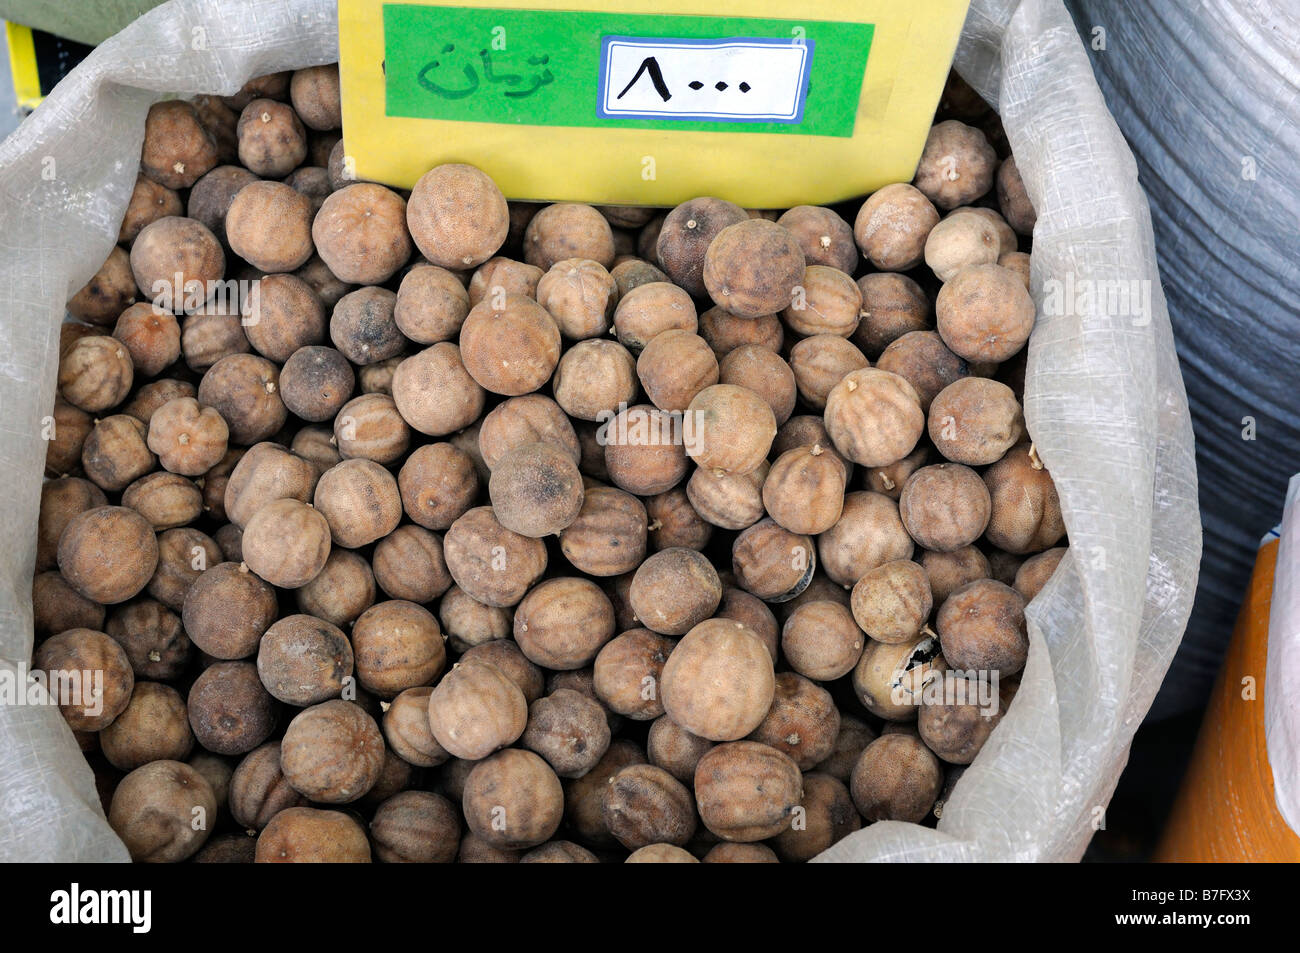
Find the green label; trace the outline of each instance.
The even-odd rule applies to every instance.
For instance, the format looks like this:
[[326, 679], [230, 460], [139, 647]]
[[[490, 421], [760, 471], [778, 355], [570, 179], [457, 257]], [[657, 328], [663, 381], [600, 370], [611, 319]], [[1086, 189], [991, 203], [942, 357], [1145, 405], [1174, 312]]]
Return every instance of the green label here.
[[386, 114], [390, 116], [503, 124], [774, 133], [851, 137], [874, 28], [871, 24], [829, 21], [447, 7], [394, 3], [384, 5]]

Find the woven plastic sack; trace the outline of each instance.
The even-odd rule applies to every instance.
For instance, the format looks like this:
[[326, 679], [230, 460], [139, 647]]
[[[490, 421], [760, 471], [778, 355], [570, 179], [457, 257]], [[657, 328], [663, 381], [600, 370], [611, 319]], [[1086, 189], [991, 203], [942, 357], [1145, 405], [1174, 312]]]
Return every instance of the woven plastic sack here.
[[1285, 502], [1283, 522], [1275, 531], [1280, 539], [1269, 624], [1265, 686], [1265, 726], [1268, 760], [1272, 773], [1277, 810], [1295, 834], [1300, 836], [1300, 477], [1300, 473], [1291, 478]]
[[[1029, 612], [1031, 651], [1017, 700], [949, 801], [937, 831], [893, 822], [874, 825], [828, 850], [825, 860], [1078, 859], [1124, 765], [1128, 746], [1178, 645], [1195, 586], [1200, 541], [1190, 425], [1154, 258], [1151, 227], [1130, 154], [1107, 112], [1061, 0], [974, 1], [959, 53], [959, 71], [999, 108], [1038, 215], [1032, 285], [1040, 300], [1048, 280], [1137, 280], [1150, 291], [1150, 307], [1144, 321], [1086, 310], [1041, 317], [1031, 342], [1025, 409], [1040, 455], [1055, 477], [1070, 533], [1071, 551]], [[135, 177], [146, 107], [164, 94], [233, 93], [250, 76], [332, 61], [338, 54], [333, 0], [175, 0], [147, 15], [95, 51], [0, 150], [0, 402], [6, 425], [0, 437], [0, 531], [9, 544], [0, 555], [0, 678], [29, 658], [32, 645], [30, 586], [44, 446], [40, 422], [53, 404], [62, 303], [89, 279], [111, 248]], [[0, 860], [122, 860], [127, 856], [102, 817], [91, 774], [56, 708], [0, 705]]]

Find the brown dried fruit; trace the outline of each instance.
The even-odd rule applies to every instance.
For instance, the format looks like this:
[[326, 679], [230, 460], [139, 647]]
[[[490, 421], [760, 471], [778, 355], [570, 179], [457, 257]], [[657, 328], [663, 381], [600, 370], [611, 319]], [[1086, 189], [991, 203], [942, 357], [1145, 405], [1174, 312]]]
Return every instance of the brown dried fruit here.
[[211, 822], [216, 817], [217, 805], [211, 786], [195, 769], [179, 761], [159, 760], [136, 768], [120, 781], [113, 794], [108, 814], [109, 824], [123, 841], [135, 862], [175, 863], [184, 860], [196, 852], [206, 840], [211, 827], [210, 823], [195, 825], [194, 820], [200, 816]]
[[851, 341], [837, 335], [819, 334], [801, 340], [791, 349], [789, 363], [799, 395], [808, 406], [818, 410], [824, 410], [828, 394], [847, 374], [870, 365], [866, 357]]
[[980, 537], [989, 523], [991, 507], [989, 492], [976, 472], [960, 464], [937, 464], [917, 470], [905, 484], [899, 502], [899, 514], [908, 532], [925, 549], [946, 552], [968, 545]]
[[452, 803], [439, 795], [424, 791], [404, 791], [384, 801], [376, 811], [369, 827], [376, 859], [385, 863], [407, 862], [418, 863], [450, 863], [455, 861], [460, 841], [461, 824], [459, 814]]
[[229, 792], [230, 813], [235, 822], [251, 832], [263, 830], [280, 812], [302, 806], [306, 799], [288, 784], [281, 769], [282, 744], [278, 741], [271, 741], [248, 753], [240, 762], [230, 779]]
[[374, 604], [356, 619], [351, 632], [356, 672], [362, 687], [384, 698], [390, 698], [409, 688], [434, 683], [446, 665], [444, 639], [436, 617], [422, 606], [401, 599]]
[[58, 703], [63, 717], [74, 731], [99, 731], [108, 726], [129, 706], [135, 683], [132, 667], [125, 650], [104, 632], [75, 627], [55, 635], [37, 647], [32, 659], [32, 670], [45, 672], [47, 685], [70, 685], [75, 691], [59, 692]]
[[273, 179], [283, 178], [304, 162], [307, 155], [306, 133], [297, 115], [290, 106], [270, 99], [255, 99], [245, 106], [237, 123], [238, 155], [241, 164], [260, 176]]
[[582, 479], [573, 457], [551, 443], [537, 442], [512, 449], [499, 460], [493, 469], [488, 488], [494, 514], [504, 528], [525, 536], [537, 538], [560, 533], [577, 518], [584, 502]]
[[259, 644], [256, 664], [261, 681], [271, 695], [288, 704], [304, 707], [338, 697], [353, 671], [353, 652], [346, 635], [337, 627], [326, 621], [302, 614], [284, 616], [267, 629]]
[[997, 195], [999, 206], [1009, 225], [1020, 235], [1032, 235], [1036, 223], [1037, 215], [1018, 170], [1014, 156], [1008, 156], [999, 166], [996, 178]]
[[997, 154], [979, 129], [955, 120], [937, 122], [930, 130], [912, 184], [940, 208], [946, 210], [969, 204], [986, 194], [991, 188], [997, 163]]
[[932, 306], [929, 298], [915, 281], [905, 275], [876, 271], [857, 280], [862, 297], [861, 319], [852, 339], [870, 359], [877, 359], [887, 347], [905, 334], [930, 328]]
[[435, 443], [420, 447], [411, 453], [398, 473], [398, 483], [404, 509], [408, 517], [421, 526], [434, 530], [444, 530], [472, 506], [478, 494], [479, 484], [473, 462], [469, 456], [449, 443]]
[[210, 367], [200, 382], [197, 397], [199, 404], [213, 408], [227, 422], [231, 443], [250, 445], [269, 438], [283, 426], [287, 418], [287, 411], [279, 393], [279, 368], [264, 358], [249, 354], [235, 354], [223, 358]]
[[83, 337], [77, 341], [61, 356], [58, 377], [59, 390], [67, 402], [75, 407], [92, 414], [96, 414], [114, 407], [121, 403], [129, 392], [134, 378], [133, 362], [126, 347], [116, 338], [94, 335]]
[[701, 819], [711, 832], [726, 841], [749, 842], [767, 839], [779, 833], [791, 823], [791, 817], [803, 798], [802, 776], [794, 762], [785, 754], [767, 745], [752, 741], [739, 741], [716, 746], [701, 758], [694, 777], [695, 796]]
[[797, 400], [797, 384], [793, 371], [782, 357], [771, 349], [758, 345], [742, 345], [733, 349], [719, 363], [719, 379], [722, 385], [738, 387], [751, 391], [763, 399], [772, 411], [777, 424], [783, 424], [793, 411]]
[[105, 417], [96, 422], [83, 446], [82, 467], [87, 477], [104, 491], [115, 492], [124, 490], [130, 483], [153, 470], [157, 461], [146, 445], [146, 426], [136, 418], [122, 414]]
[[1026, 560], [1015, 573], [1014, 587], [1027, 603], [1034, 599], [1054, 574], [1066, 551], [1064, 546], [1045, 551]]
[[781, 634], [781, 650], [786, 660], [797, 673], [818, 681], [833, 681], [851, 672], [861, 656], [866, 640], [849, 609], [836, 602], [820, 600], [801, 604], [786, 619]]
[[178, 313], [197, 310], [212, 298], [221, 287], [226, 265], [225, 255], [220, 242], [210, 230], [196, 220], [180, 217], [164, 217], [145, 227], [131, 246], [130, 265], [137, 287], [158, 308]]
[[770, 407], [762, 397], [749, 389], [727, 384], [720, 384], [706, 388], [698, 393], [687, 408], [686, 419], [692, 422], [694, 432], [685, 441], [687, 454], [702, 467], [737, 474], [744, 474], [756, 469], [766, 457], [776, 433], [776, 419]]
[[421, 604], [430, 602], [442, 595], [453, 584], [442, 554], [442, 542], [439, 536], [419, 526], [402, 525], [378, 542], [374, 550], [372, 561], [375, 578], [381, 589], [392, 598]]
[[634, 764], [623, 768], [610, 779], [602, 798], [602, 815], [611, 834], [627, 849], [634, 850], [654, 844], [682, 845], [690, 841], [696, 830], [695, 810], [690, 791], [667, 771], [649, 764]]
[[186, 702], [190, 724], [198, 743], [208, 750], [221, 755], [243, 754], [262, 744], [273, 732], [276, 726], [276, 703], [263, 687], [253, 664], [248, 662], [217, 662], [204, 670], [192, 685]]
[[341, 128], [342, 123], [340, 97], [339, 69], [336, 63], [296, 70], [290, 79], [289, 93], [294, 109], [305, 125], [314, 130], [329, 130]]
[[179, 189], [191, 187], [198, 179], [218, 164], [218, 150], [216, 140], [203, 125], [193, 105], [182, 100], [169, 100], [152, 104], [147, 115], [140, 163], [142, 172], [156, 182], [169, 189]]
[[838, 452], [854, 462], [870, 467], [887, 466], [910, 454], [924, 431], [925, 419], [918, 396], [913, 386], [900, 376], [878, 368], [863, 368], [847, 374], [828, 394], [825, 412], [825, 424]]
[[166, 470], [188, 476], [200, 476], [219, 464], [226, 453], [229, 429], [219, 412], [210, 407], [202, 407], [193, 397], [180, 397], [165, 403], [153, 413], [148, 423], [147, 440], [148, 449], [158, 456], [158, 461]]
[[876, 567], [861, 578], [853, 588], [852, 597], [853, 617], [859, 627], [877, 642], [896, 644], [915, 641], [933, 610], [933, 598], [927, 574], [921, 566], [909, 560], [898, 560]]
[[354, 549], [376, 541], [392, 532], [400, 522], [402, 514], [401, 498], [396, 480], [388, 470], [371, 460], [352, 459], [343, 461], [322, 475], [316, 486], [313, 503], [327, 521], [335, 544]]
[[652, 282], [637, 287], [620, 299], [614, 314], [614, 326], [619, 342], [632, 351], [639, 352], [659, 334], [668, 330], [683, 330], [693, 333], [697, 330], [698, 322], [695, 306], [689, 295], [682, 288], [667, 282]]
[[134, 687], [129, 704], [113, 722], [99, 732], [100, 747], [106, 759], [118, 770], [129, 772], [147, 763], [163, 760], [182, 761], [189, 756], [195, 742], [187, 717], [186, 703], [174, 688], [153, 682], [138, 682]]
[[965, 268], [944, 285], [936, 300], [937, 328], [945, 343], [955, 353], [966, 360], [995, 363], [1009, 359], [1025, 346], [1034, 325], [1036, 310], [1033, 300], [1015, 272], [995, 264]]
[[527, 728], [520, 740], [523, 746], [541, 755], [560, 778], [583, 777], [600, 759], [609, 747], [611, 734], [604, 710], [598, 702], [572, 689], [560, 689], [530, 704]]
[[397, 327], [407, 338], [422, 344], [431, 344], [456, 338], [473, 302], [457, 275], [441, 267], [420, 264], [410, 269], [401, 281], [394, 304], [393, 319]]
[[498, 308], [490, 297], [471, 309], [460, 331], [460, 349], [466, 370], [481, 386], [494, 393], [515, 396], [538, 390], [549, 380], [559, 361], [561, 345], [560, 332], [554, 320], [539, 304], [525, 297], [507, 294]]
[[952, 668], [967, 671], [996, 671], [1005, 676], [1014, 674], [1022, 669], [1027, 659], [1029, 644], [1024, 613], [1024, 599], [1011, 587], [990, 578], [970, 583], [950, 595], [937, 614], [936, 623], [945, 658]]
[[698, 331], [720, 360], [729, 352], [741, 346], [749, 344], [757, 345], [779, 353], [782, 349], [784, 341], [784, 330], [778, 315], [769, 315], [756, 318], [740, 318], [716, 306], [700, 314], [698, 320]]
[[816, 550], [811, 537], [790, 532], [768, 517], [745, 530], [734, 540], [732, 551], [732, 568], [738, 583], [743, 589], [768, 602], [785, 602], [798, 596], [810, 583], [816, 568]]
[[594, 660], [593, 683], [595, 693], [604, 704], [617, 713], [638, 721], [653, 720], [665, 712], [659, 693], [663, 667], [676, 644], [675, 640], [643, 628], [624, 632], [606, 644]]
[[598, 262], [581, 259], [564, 259], [554, 263], [539, 281], [536, 290], [536, 301], [550, 313], [564, 337], [574, 340], [594, 338], [608, 332], [618, 297], [617, 284], [606, 269]]
[[710, 617], [719, 604], [722, 588], [716, 571], [709, 559], [693, 549], [671, 548], [656, 553], [645, 560], [635, 572], [629, 593], [630, 602], [640, 623], [653, 631], [670, 635], [684, 634]]
[[692, 296], [703, 297], [708, 293], [703, 277], [706, 253], [715, 237], [725, 228], [746, 221], [748, 217], [744, 210], [731, 202], [711, 197], [701, 197], [686, 201], [669, 212], [658, 231], [655, 248], [658, 264], [664, 269], [674, 282]]
[[411, 257], [412, 245], [406, 222], [406, 202], [393, 191], [372, 183], [345, 185], [325, 200], [312, 225], [312, 236], [321, 259], [338, 278], [347, 283], [378, 286], [388, 281]]
[[718, 741], [729, 741], [744, 737], [761, 723], [771, 704], [775, 689], [772, 658], [758, 637], [741, 623], [722, 619], [710, 619], [697, 625], [676, 646], [665, 665], [661, 680], [661, 697], [666, 712], [675, 723], [698, 736]]
[[142, 302], [130, 306], [119, 316], [112, 335], [124, 344], [131, 355], [134, 370], [145, 376], [155, 376], [179, 358], [181, 353], [180, 327], [174, 315], [156, 308], [151, 304]]
[[898, 505], [886, 495], [872, 492], [854, 492], [846, 495], [840, 518], [832, 528], [818, 538], [818, 553], [824, 570], [831, 580], [845, 587], [851, 587], [870, 570], [891, 560], [912, 558], [915, 546], [900, 518]]
[[194, 528], [176, 528], [158, 534], [159, 559], [155, 572], [147, 587], [148, 594], [175, 612], [180, 612], [191, 584], [210, 566], [214, 566], [223, 560], [222, 550], [212, 538]]
[[703, 282], [715, 304], [740, 317], [758, 317], [781, 311], [788, 307], [804, 277], [805, 263], [803, 253], [793, 235], [777, 224], [761, 219], [748, 219], [723, 229], [708, 246], [703, 272]]
[[808, 265], [823, 265], [833, 267], [851, 275], [856, 269], [859, 258], [853, 230], [845, 220], [832, 209], [814, 206], [802, 205], [791, 208], [777, 219], [777, 223], [791, 232], [801, 247]]
[[536, 664], [552, 670], [572, 670], [590, 664], [602, 647], [614, 635], [615, 625], [613, 606], [603, 592], [589, 580], [571, 577], [558, 577], [546, 581], [533, 588], [517, 606], [513, 622], [515, 640], [526, 657]]
[[862, 822], [848, 789], [841, 780], [819, 771], [803, 774], [803, 797], [799, 805], [803, 810], [803, 823], [798, 826], [791, 824], [773, 838], [773, 847], [782, 860], [793, 863], [806, 862], [861, 827]]
[[923, 698], [922, 692], [929, 681], [946, 670], [948, 666], [940, 655], [939, 640], [930, 633], [922, 633], [917, 639], [899, 644], [888, 644], [869, 640], [853, 673], [853, 687], [859, 699], [869, 712], [889, 722], [913, 722]]
[[483, 660], [455, 665], [437, 685], [430, 696], [428, 710], [433, 736], [444, 749], [454, 756], [477, 761], [516, 741], [525, 730], [528, 717], [528, 703], [519, 687], [496, 666]]
[[260, 863], [371, 863], [370, 845], [363, 827], [351, 815], [336, 811], [294, 806], [275, 815], [258, 837], [255, 860]]
[[156, 471], [134, 481], [123, 490], [121, 504], [143, 515], [156, 532], [183, 526], [199, 518], [203, 510], [202, 492], [194, 482], [181, 476], [163, 471]]
[[1049, 471], [1042, 466], [1032, 445], [1021, 444], [1009, 451], [1005, 457], [986, 470], [983, 479], [991, 498], [991, 513], [986, 532], [988, 541], [1003, 550], [1018, 555], [1038, 552], [1053, 546], [1064, 537], [1066, 530], [1059, 497]]
[[139, 593], [148, 583], [157, 566], [158, 548], [154, 532], [143, 516], [126, 507], [102, 506], [82, 512], [70, 520], [60, 538], [57, 559], [61, 574], [78, 593], [98, 603], [109, 605], [123, 602]]
[[474, 767], [466, 780], [462, 803], [466, 823], [470, 830], [489, 844], [500, 848], [519, 849], [537, 846], [550, 838], [558, 828], [563, 816], [564, 794], [559, 779], [543, 759], [529, 750], [509, 749], [487, 758]]
[[854, 237], [863, 254], [880, 272], [903, 272], [915, 267], [922, 262], [927, 237], [939, 220], [939, 216], [929, 198], [919, 189], [909, 184], [898, 183], [887, 185], [873, 193], [861, 207], [855, 220]]
[[942, 282], [948, 282], [962, 271], [973, 267], [990, 265], [996, 262], [1001, 252], [1001, 241], [996, 224], [983, 216], [960, 212], [942, 220], [932, 229], [925, 246], [925, 263]]
[[528, 224], [523, 237], [525, 261], [548, 271], [557, 261], [575, 258], [593, 260], [608, 269], [614, 265], [615, 252], [612, 232], [606, 219], [591, 206], [571, 203], [558, 203], [546, 207], [537, 212]]
[[229, 660], [245, 658], [256, 652], [262, 635], [276, 619], [278, 607], [275, 592], [269, 585], [241, 564], [227, 562], [212, 566], [194, 581], [185, 598], [182, 616], [186, 632], [200, 650], [216, 658]]
[[312, 801], [335, 804], [349, 803], [362, 797], [379, 779], [383, 767], [384, 753], [383, 739], [374, 720], [354, 703], [336, 699], [306, 709], [295, 716], [286, 729], [281, 748], [281, 767], [285, 778], [292, 787]]
[[809, 770], [831, 754], [838, 734], [840, 715], [830, 692], [793, 671], [777, 674], [773, 702], [762, 722], [750, 735], [749, 739], [768, 745], [789, 756], [802, 771]]
[[847, 338], [853, 334], [858, 325], [862, 308], [862, 296], [859, 287], [848, 274], [835, 268], [821, 265], [808, 265], [790, 303], [782, 312], [782, 317], [793, 332], [802, 336], [829, 334]]
[[303, 612], [338, 626], [348, 625], [374, 602], [376, 593], [375, 582], [369, 563], [361, 556], [348, 550], [334, 548], [317, 578], [294, 592], [298, 607]]
[[546, 547], [541, 541], [512, 532], [499, 523], [491, 507], [484, 506], [471, 509], [454, 522], [444, 537], [444, 555], [448, 568], [457, 584], [475, 599], [492, 606], [504, 607], [516, 605], [545, 570], [547, 563]]
[[[177, 192], [153, 181], [142, 174], [137, 177], [118, 235], [118, 244], [129, 246], [144, 227], [161, 217], [185, 215], [185, 208]], [[250, 173], [245, 173], [251, 178], [256, 178]], [[208, 178], [212, 173], [203, 177]], [[190, 214], [196, 218], [200, 216]]]
[[883, 736], [867, 746], [854, 769], [850, 784], [853, 800], [862, 816], [869, 821], [893, 820], [917, 823], [925, 819], [939, 794], [944, 779], [940, 762], [918, 737], [900, 733]]
[[666, 491], [682, 480], [688, 470], [687, 449], [687, 434], [682, 415], [668, 413], [648, 405], [638, 405], [621, 410], [603, 423], [596, 433], [597, 442], [604, 444], [606, 466], [610, 480], [623, 490], [642, 496], [649, 496]]
[[845, 465], [838, 456], [816, 444], [786, 451], [774, 461], [762, 486], [763, 505], [776, 523], [793, 534], [817, 535], [831, 528], [840, 519], [847, 476]]
[[262, 507], [275, 500], [288, 498], [308, 502], [317, 482], [317, 473], [309, 462], [274, 443], [260, 443], [250, 448], [234, 463], [223, 494], [225, 514], [231, 522], [242, 528]]
[[988, 559], [976, 546], [970, 545], [946, 552], [926, 551], [921, 553], [918, 561], [925, 570], [929, 581], [935, 605], [942, 605], [951, 593], [965, 585], [978, 579], [989, 578], [991, 572]]

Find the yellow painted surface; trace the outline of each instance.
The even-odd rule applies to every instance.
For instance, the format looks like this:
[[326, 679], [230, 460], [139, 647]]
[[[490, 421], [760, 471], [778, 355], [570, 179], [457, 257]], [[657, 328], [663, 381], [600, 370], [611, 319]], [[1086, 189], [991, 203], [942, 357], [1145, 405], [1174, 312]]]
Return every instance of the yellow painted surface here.
[[41, 90], [32, 33], [29, 28], [5, 21], [5, 29], [16, 101], [18, 106], [27, 109], [35, 109], [44, 98]]
[[[498, 124], [385, 116], [383, 0], [339, 0], [343, 111], [346, 147], [358, 177], [408, 189], [428, 169], [445, 162], [468, 162], [485, 170], [511, 199], [671, 206], [699, 194], [714, 194], [748, 207], [780, 208], [798, 204], [822, 204], [863, 195], [883, 185], [912, 179], [964, 21], [969, 0], [820, 0], [811, 19], [874, 23], [875, 28], [852, 137]], [[809, 19], [809, 5], [782, 0], [628, 0], [617, 12]], [[474, 6], [487, 8], [598, 11], [611, 9], [608, 3], [584, 0], [404, 0], [430, 6]], [[645, 156], [653, 157], [655, 177], [643, 175]]]

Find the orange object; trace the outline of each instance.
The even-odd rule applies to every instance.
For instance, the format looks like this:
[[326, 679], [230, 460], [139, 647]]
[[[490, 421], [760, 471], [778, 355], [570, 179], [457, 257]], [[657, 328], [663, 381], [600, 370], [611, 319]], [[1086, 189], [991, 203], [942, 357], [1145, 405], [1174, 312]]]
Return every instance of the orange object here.
[[1264, 691], [1270, 611], [1279, 542], [1273, 539], [1260, 550], [1226, 656], [1210, 701], [1191, 762], [1153, 860], [1166, 862], [1300, 862], [1300, 837], [1289, 827], [1277, 809], [1265, 735]]

